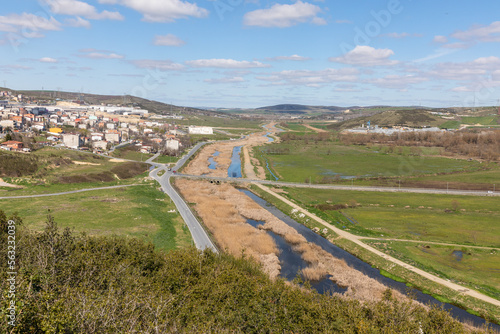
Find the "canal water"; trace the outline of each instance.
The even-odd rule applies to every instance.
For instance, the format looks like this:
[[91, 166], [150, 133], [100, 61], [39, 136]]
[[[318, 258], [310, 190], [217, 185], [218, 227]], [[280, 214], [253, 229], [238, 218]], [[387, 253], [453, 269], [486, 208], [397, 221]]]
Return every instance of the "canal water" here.
[[[445, 309], [456, 319], [463, 322], [468, 322], [478, 326], [486, 324], [485, 319], [471, 314], [464, 310], [451, 304], [441, 302], [429, 295], [425, 294], [418, 289], [410, 288], [404, 283], [395, 281], [382, 275], [379, 270], [373, 267], [335, 245], [303, 225], [298, 223], [270, 204], [253, 193], [247, 190], [240, 190], [252, 199], [262, 207], [287, 224], [295, 229], [310, 242], [317, 244], [336, 258], [342, 259], [351, 267], [378, 281], [386, 286], [405, 294], [409, 294], [413, 296], [415, 300], [428, 305], [436, 305]], [[293, 256], [289, 255], [284, 255], [285, 259], [282, 264], [282, 269], [285, 273], [283, 277], [289, 279], [288, 276], [295, 278], [297, 271], [304, 268], [304, 261]], [[333, 283], [328, 288], [318, 289], [320, 293], [338, 288], [330, 279], [329, 281]], [[489, 323], [489, 327], [500, 331], [500, 326], [495, 324]], [[291, 251], [284, 247], [279, 250], [287, 254]], [[282, 246], [276, 242], [279, 248]], [[261, 225], [260, 221], [256, 226]]]
[[214, 160], [214, 156], [215, 157], [219, 155], [219, 153], [217, 150], [210, 158], [209, 156], [208, 162], [210, 163], [209, 168], [210, 169], [215, 170], [217, 166], [217, 162]]
[[[300, 274], [301, 270], [308, 267], [308, 263], [303, 260], [300, 253], [294, 250], [292, 246], [281, 236], [271, 231], [266, 231], [274, 240], [279, 250], [278, 258], [281, 265], [280, 277], [290, 281], [296, 278]], [[312, 287], [316, 289], [320, 293], [334, 292], [341, 293], [345, 292], [348, 289], [340, 287], [327, 277], [321, 280], [310, 282]], [[264, 222], [250, 219], [246, 219], [248, 223], [257, 229], [259, 225], [264, 225]]]
[[242, 146], [237, 146], [233, 148], [233, 150], [231, 159], [231, 163], [228, 169], [228, 177], [242, 178], [241, 164], [241, 160], [240, 155]]

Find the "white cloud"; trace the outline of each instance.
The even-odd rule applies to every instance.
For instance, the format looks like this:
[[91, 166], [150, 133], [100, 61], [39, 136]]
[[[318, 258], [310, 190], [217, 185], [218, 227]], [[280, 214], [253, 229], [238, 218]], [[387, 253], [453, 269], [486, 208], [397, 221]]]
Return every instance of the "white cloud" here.
[[472, 92], [476, 89], [474, 89], [470, 87], [462, 86], [458, 86], [460, 87], [456, 87], [452, 89], [451, 90], [455, 92]]
[[98, 50], [90, 48], [91, 49], [82, 49], [78, 51], [82, 54], [77, 55], [82, 58], [101, 59], [123, 59], [124, 57], [125, 56], [121, 55], [105, 50]]
[[248, 26], [271, 27], [277, 27], [282, 28], [291, 26], [309, 21], [314, 24], [319, 24], [321, 25], [326, 24], [326, 21], [316, 16], [322, 10], [318, 6], [308, 3], [303, 2], [299, 0], [293, 4], [276, 4], [268, 9], [261, 9], [246, 13], [244, 16], [244, 24]]
[[493, 56], [485, 57], [478, 58], [473, 61], [457, 63], [449, 62], [436, 64], [429, 73], [430, 76], [438, 79], [464, 81], [478, 81], [483, 80], [496, 72], [500, 67], [500, 58]]
[[208, 79], [204, 80], [205, 82], [210, 83], [218, 84], [233, 83], [240, 83], [246, 81], [241, 77], [223, 77], [225, 78], [212, 79]]
[[193, 60], [184, 62], [191, 67], [204, 67], [225, 68], [259, 68], [270, 67], [270, 65], [266, 64], [256, 61], [239, 61], [231, 59], [201, 59], [197, 60]]
[[448, 38], [445, 36], [440, 35], [436, 35], [433, 40], [433, 42], [442, 44], [447, 43], [448, 43]]
[[473, 44], [474, 43], [465, 43], [458, 42], [454, 43], [448, 43], [441, 46], [442, 48], [453, 49], [466, 49], [470, 48]]
[[88, 3], [76, 0], [46, 0], [48, 5], [50, 6], [50, 9], [54, 14], [71, 15], [84, 17], [88, 19], [101, 20], [101, 19], [118, 20], [124, 20], [123, 16], [118, 12], [103, 11], [99, 13], [94, 6], [88, 4]]
[[89, 29], [91, 26], [90, 22], [80, 17], [76, 17], [74, 18], [69, 18], [65, 20], [65, 24], [69, 26], [76, 27], [81, 27]]
[[339, 84], [335, 87], [334, 91], [339, 92], [358, 92], [363, 91], [355, 86], [356, 85], [350, 84]]
[[157, 60], [143, 59], [139, 60], [133, 60], [129, 62], [139, 68], [154, 69], [163, 71], [180, 70], [184, 69], [186, 67], [185, 66], [181, 64], [175, 63], [169, 60]]
[[119, 4], [130, 8], [142, 14], [145, 21], [154, 22], [171, 22], [181, 18], [191, 17], [202, 18], [208, 16], [208, 10], [199, 7], [194, 3], [178, 0], [99, 0], [100, 3], [107, 4]]
[[44, 57], [39, 59], [40, 62], [49, 63], [57, 63], [58, 61], [57, 59], [48, 57]]
[[330, 61], [335, 62], [353, 65], [366, 66], [388, 66], [398, 64], [398, 61], [390, 60], [389, 57], [395, 54], [391, 49], [376, 49], [372, 47], [368, 46], [362, 46], [358, 45], [352, 50], [340, 57], [333, 57], [329, 58]]
[[25, 38], [39, 38], [45, 36], [39, 31], [56, 31], [61, 30], [61, 24], [55, 19], [53, 17], [47, 18], [28, 13], [24, 13], [20, 14], [10, 14], [6, 16], [0, 16], [0, 31], [2, 31], [21, 34]]
[[387, 76], [367, 81], [379, 87], [399, 89], [405, 89], [409, 86], [415, 84], [416, 84], [430, 80], [427, 78], [422, 76], [406, 75], [387, 75]]
[[274, 61], [286, 60], [297, 61], [306, 61], [311, 59], [312, 58], [296, 55], [293, 55], [289, 56], [279, 56], [271, 58], [267, 58], [267, 60]]
[[156, 35], [154, 41], [154, 45], [165, 46], [181, 46], [185, 44], [185, 42], [174, 35], [173, 34], [170, 34], [166, 35], [162, 35], [164, 36]]
[[463, 31], [458, 31], [452, 34], [451, 37], [464, 41], [475, 42], [500, 42], [500, 21], [496, 21], [487, 26], [480, 26], [476, 25], [467, 30]]
[[270, 82], [275, 85], [303, 85], [316, 87], [322, 84], [325, 84], [333, 82], [353, 82], [358, 80], [359, 71], [354, 68], [332, 69], [327, 69], [315, 71], [309, 70], [287, 70], [279, 72], [275, 72], [268, 75], [255, 77], [260, 80]]

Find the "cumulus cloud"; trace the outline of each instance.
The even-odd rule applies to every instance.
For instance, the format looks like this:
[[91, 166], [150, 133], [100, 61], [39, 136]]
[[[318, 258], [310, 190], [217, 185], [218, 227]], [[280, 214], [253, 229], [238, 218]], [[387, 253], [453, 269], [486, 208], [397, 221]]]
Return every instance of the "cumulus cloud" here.
[[125, 57], [122, 55], [116, 54], [116, 53], [105, 50], [98, 50], [90, 48], [91, 49], [83, 49], [79, 50], [80, 54], [78, 56], [83, 58], [100, 59], [122, 59]]
[[65, 24], [72, 27], [81, 27], [89, 29], [91, 26], [90, 22], [80, 17], [77, 17], [73, 18], [69, 18], [65, 20]]
[[61, 23], [54, 18], [53, 17], [47, 18], [28, 13], [24, 13], [20, 14], [11, 14], [4, 16], [0, 16], [0, 31], [22, 34], [22, 37], [27, 38], [40, 38], [44, 36], [42, 31], [56, 31], [61, 30]]
[[46, 2], [49, 6], [52, 13], [56, 14], [69, 15], [84, 17], [88, 19], [99, 20], [105, 19], [114, 20], [124, 20], [123, 16], [118, 12], [114, 12], [106, 11], [98, 12], [95, 7], [85, 2], [80, 1], [76, 0], [46, 0]]
[[458, 31], [452, 34], [451, 37], [458, 39], [462, 41], [477, 42], [500, 42], [500, 21], [496, 21], [487, 26], [478, 26], [480, 25], [473, 26], [467, 30], [463, 31]]
[[217, 84], [236, 83], [240, 83], [246, 81], [241, 77], [223, 77], [225, 78], [208, 79], [204, 80], [205, 82], [210, 83]]
[[320, 7], [309, 3], [303, 2], [299, 0], [293, 4], [276, 4], [267, 9], [261, 9], [246, 13], [244, 16], [244, 24], [248, 26], [271, 27], [276, 27], [283, 28], [292, 26], [309, 21], [314, 24], [322, 25], [327, 23], [324, 19], [317, 17], [317, 14], [321, 12]]
[[388, 75], [383, 77], [367, 81], [379, 87], [388, 88], [401, 89], [405, 89], [409, 86], [415, 84], [416, 84], [430, 80], [428, 78], [420, 76], [408, 75]]
[[191, 17], [202, 18], [208, 16], [208, 10], [199, 7], [194, 3], [178, 0], [99, 0], [100, 3], [105, 4], [119, 4], [132, 9], [142, 14], [145, 21], [152, 22], [172, 22], [177, 19]]
[[387, 66], [394, 65], [398, 63], [398, 61], [391, 60], [388, 58], [395, 54], [392, 50], [388, 49], [376, 49], [372, 47], [368, 46], [362, 46], [358, 45], [352, 50], [340, 57], [333, 57], [329, 58], [330, 61], [352, 65], [365, 66]]
[[196, 60], [186, 61], [186, 64], [192, 67], [202, 67], [225, 68], [259, 68], [270, 67], [270, 65], [266, 64], [256, 61], [239, 61], [231, 59], [200, 59]]
[[448, 80], [471, 81], [475, 81], [489, 76], [500, 67], [500, 58], [493, 56], [485, 57], [478, 58], [473, 61], [465, 62], [449, 62], [436, 64], [429, 73], [429, 75], [435, 78]]
[[433, 42], [441, 44], [448, 43], [448, 38], [446, 36], [438, 35], [434, 37]]
[[311, 59], [312, 58], [296, 55], [293, 55], [289, 56], [279, 56], [271, 58], [267, 58], [267, 60], [274, 61], [288, 60], [295, 61], [306, 61]]
[[153, 69], [163, 71], [181, 70], [185, 68], [185, 66], [181, 64], [175, 63], [173, 61], [169, 60], [156, 60], [144, 59], [140, 59], [138, 60], [131, 60], [130, 63], [139, 68]]
[[359, 71], [354, 68], [332, 69], [327, 69], [315, 71], [309, 70], [287, 70], [279, 72], [275, 72], [268, 75], [255, 77], [258, 79], [269, 82], [275, 85], [303, 85], [316, 87], [320, 85], [335, 82], [353, 82], [358, 80]]
[[185, 42], [176, 36], [172, 34], [167, 34], [169, 35], [165, 35], [161, 36], [159, 35], [155, 37], [154, 41], [154, 45], [165, 46], [181, 46], [185, 44]]
[[42, 57], [44, 58], [40, 58], [39, 61], [45, 63], [57, 63], [58, 61], [57, 59], [48, 57]]

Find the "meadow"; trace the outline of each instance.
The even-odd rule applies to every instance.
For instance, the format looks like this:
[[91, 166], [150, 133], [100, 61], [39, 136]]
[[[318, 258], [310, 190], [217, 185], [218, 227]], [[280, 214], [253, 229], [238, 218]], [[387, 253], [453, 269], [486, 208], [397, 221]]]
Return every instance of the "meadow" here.
[[90, 191], [88, 192], [57, 196], [22, 199], [10, 199], [0, 200], [0, 207], [9, 214], [16, 212], [23, 218], [24, 224], [34, 231], [40, 231], [44, 229], [47, 214], [51, 214], [60, 227], [73, 229], [77, 232], [84, 232], [90, 235], [99, 236], [117, 235], [121, 236], [136, 237], [151, 242], [160, 249], [173, 249], [187, 246], [191, 244], [191, 236], [182, 219], [176, 211], [168, 212], [175, 209], [168, 196], [150, 185], [142, 185], [115, 189]]
[[325, 183], [325, 180], [337, 178], [338, 179], [414, 176], [442, 173], [473, 171], [477, 170], [481, 167], [479, 162], [453, 159], [435, 156], [415, 156], [407, 149], [391, 153], [374, 150], [368, 147], [342, 145], [331, 141], [315, 141], [304, 139], [273, 144], [263, 148], [264, 156], [268, 160], [273, 171], [282, 181], [299, 182]]

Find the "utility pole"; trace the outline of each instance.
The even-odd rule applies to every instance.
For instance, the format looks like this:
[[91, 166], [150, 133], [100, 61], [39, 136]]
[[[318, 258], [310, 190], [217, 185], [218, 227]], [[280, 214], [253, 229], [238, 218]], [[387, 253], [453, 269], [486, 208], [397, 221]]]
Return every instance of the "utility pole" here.
[[446, 192], [448, 195], [449, 186], [449, 182], [447, 182], [447, 192]]

